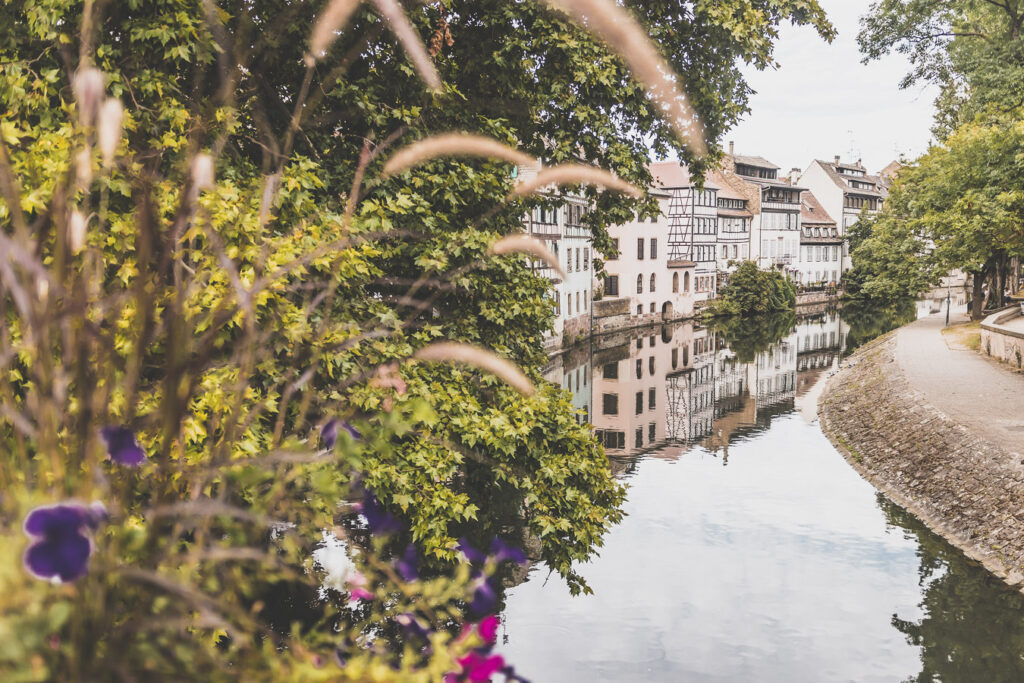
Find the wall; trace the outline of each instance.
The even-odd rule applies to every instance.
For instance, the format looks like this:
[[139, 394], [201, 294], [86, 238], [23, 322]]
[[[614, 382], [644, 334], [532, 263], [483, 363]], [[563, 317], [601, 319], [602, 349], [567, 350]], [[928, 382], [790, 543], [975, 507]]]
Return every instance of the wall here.
[[1008, 453], [962, 427], [911, 389], [895, 361], [895, 334], [890, 334], [859, 349], [826, 386], [819, 409], [823, 430], [855, 469], [898, 505], [908, 510], [934, 531], [1013, 586], [1024, 586], [1024, 468], [1020, 464], [1022, 455]]
[[[981, 327], [981, 351], [993, 357], [1020, 369], [1024, 366], [1024, 325], [1021, 325], [1021, 313], [1020, 308], [1016, 303], [1012, 309], [994, 313], [983, 321]], [[1017, 321], [1018, 325], [1016, 329], [1008, 329], [1004, 324]]]

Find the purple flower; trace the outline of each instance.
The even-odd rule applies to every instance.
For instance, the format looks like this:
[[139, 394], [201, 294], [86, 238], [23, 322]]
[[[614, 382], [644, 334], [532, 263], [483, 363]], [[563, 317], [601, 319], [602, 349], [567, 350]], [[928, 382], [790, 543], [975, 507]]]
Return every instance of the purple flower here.
[[416, 546], [409, 544], [402, 556], [396, 561], [395, 566], [397, 571], [406, 582], [410, 582], [414, 581], [418, 578], [417, 563], [417, 557]]
[[471, 600], [468, 606], [472, 616], [481, 617], [492, 612], [497, 602], [497, 596], [489, 580], [478, 572], [475, 577], [479, 582]]
[[346, 430], [353, 439], [360, 439], [362, 434], [347, 422], [336, 418], [332, 418], [325, 423], [321, 429], [320, 436], [324, 447], [328, 450], [333, 449], [336, 443], [339, 432], [339, 428]]
[[402, 526], [400, 522], [387, 511], [373, 493], [368, 490], [364, 493], [363, 501], [358, 504], [359, 512], [363, 515], [371, 532], [375, 534], [384, 534], [395, 533], [401, 530]]
[[132, 430], [122, 426], [107, 426], [100, 429], [100, 434], [106, 446], [108, 457], [113, 461], [121, 465], [133, 467], [141, 465], [146, 459], [146, 455]]
[[95, 503], [88, 507], [78, 503], [62, 503], [53, 505], [37, 507], [26, 516], [23, 530], [32, 540], [25, 553], [24, 562], [26, 569], [36, 578], [58, 582], [68, 582], [77, 579], [86, 572], [92, 549], [91, 539], [86, 535], [88, 530], [95, 529], [105, 517], [105, 511], [101, 504]]
[[395, 617], [396, 622], [401, 626], [407, 637], [411, 638], [415, 637], [429, 642], [430, 632], [414, 614], [408, 613], [403, 613]]
[[490, 553], [496, 562], [511, 561], [520, 565], [527, 563], [525, 554], [520, 548], [507, 544], [499, 538], [495, 536], [491, 546]]
[[467, 538], [460, 538], [457, 547], [471, 564], [483, 564], [486, 559], [485, 554], [475, 548], [470, 543]]

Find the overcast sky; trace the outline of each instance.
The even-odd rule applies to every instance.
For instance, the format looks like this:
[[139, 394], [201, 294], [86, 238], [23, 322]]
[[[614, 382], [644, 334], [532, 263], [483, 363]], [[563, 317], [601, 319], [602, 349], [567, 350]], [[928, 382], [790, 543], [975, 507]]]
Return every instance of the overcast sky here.
[[864, 66], [856, 42], [860, 16], [868, 10], [870, 0], [819, 0], [839, 33], [831, 44], [825, 43], [811, 28], [782, 27], [776, 51], [777, 69], [759, 72], [752, 68], [747, 70], [748, 81], [757, 93], [750, 99], [751, 112], [724, 140], [735, 140], [737, 153], [763, 156], [787, 171], [793, 167], [806, 168], [814, 158], [830, 160], [838, 153], [844, 161], [862, 158], [869, 172], [876, 172], [902, 153], [911, 159], [928, 149], [936, 88], [899, 89], [898, 84], [908, 69], [906, 60], [894, 55]]

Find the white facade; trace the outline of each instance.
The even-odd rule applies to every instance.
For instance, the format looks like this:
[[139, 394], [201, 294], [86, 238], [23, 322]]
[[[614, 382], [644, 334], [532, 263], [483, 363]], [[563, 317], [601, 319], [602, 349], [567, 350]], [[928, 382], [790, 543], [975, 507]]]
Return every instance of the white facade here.
[[692, 316], [694, 308], [694, 264], [673, 262], [670, 257], [669, 240], [669, 216], [671, 200], [669, 195], [660, 191], [656, 193], [661, 211], [658, 217], [641, 220], [637, 218], [625, 225], [609, 227], [609, 233], [618, 248], [618, 257], [605, 261], [606, 276], [599, 286], [604, 298], [623, 298], [628, 300], [630, 314], [635, 324], [655, 322]]

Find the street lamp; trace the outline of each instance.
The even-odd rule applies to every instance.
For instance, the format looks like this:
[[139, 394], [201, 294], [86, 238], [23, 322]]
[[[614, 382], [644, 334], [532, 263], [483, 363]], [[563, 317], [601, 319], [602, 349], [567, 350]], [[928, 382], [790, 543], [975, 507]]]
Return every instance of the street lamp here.
[[951, 296], [950, 283], [947, 277], [947, 305], [945, 327], [949, 328], [950, 318]]

